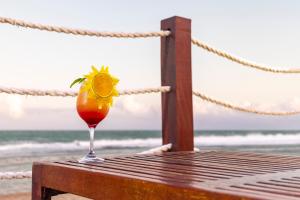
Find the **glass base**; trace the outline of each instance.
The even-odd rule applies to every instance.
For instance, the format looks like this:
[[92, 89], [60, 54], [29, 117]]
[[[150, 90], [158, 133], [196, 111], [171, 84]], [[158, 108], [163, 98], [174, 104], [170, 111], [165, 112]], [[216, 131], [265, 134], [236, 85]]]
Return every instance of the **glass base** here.
[[104, 161], [104, 159], [102, 158], [97, 157], [94, 152], [89, 152], [87, 155], [77, 161], [80, 163], [100, 163]]

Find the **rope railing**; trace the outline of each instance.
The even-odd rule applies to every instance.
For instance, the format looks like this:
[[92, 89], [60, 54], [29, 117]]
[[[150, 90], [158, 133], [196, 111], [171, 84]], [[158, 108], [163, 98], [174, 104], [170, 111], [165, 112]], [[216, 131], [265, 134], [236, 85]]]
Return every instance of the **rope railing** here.
[[[51, 90], [47, 90], [27, 89], [14, 88], [4, 87], [0, 87], [0, 93], [13, 94], [23, 95], [34, 96], [47, 96], [66, 97], [76, 97], [78, 94], [78, 92], [70, 91]], [[121, 90], [118, 95], [129, 95], [146, 94], [153, 93], [168, 92], [172, 89], [171, 88], [170, 86], [160, 86], [162, 87], [150, 88], [137, 89], [125, 90]]]
[[[235, 105], [225, 102], [209, 97], [206, 95], [196, 91], [193, 91], [193, 95], [198, 97], [205, 101], [206, 101], [231, 109], [243, 112], [265, 115], [282, 116], [295, 115], [300, 114], [300, 111], [279, 112], [265, 111], [261, 111], [249, 108], [245, 108], [240, 106]], [[13, 94], [33, 96], [45, 96], [68, 97], [76, 97], [78, 94], [78, 92], [71, 91], [49, 90], [22, 89], [18, 88], [14, 88], [0, 87], [0, 93]], [[119, 93], [120, 96], [127, 95], [150, 94], [153, 93], [164, 93], [172, 91], [170, 86], [160, 86], [162, 87], [150, 88], [135, 89], [127, 90], [121, 90]]]
[[222, 57], [229, 60], [245, 66], [250, 67], [255, 69], [264, 71], [268, 72], [277, 73], [300, 73], [300, 69], [278, 69], [260, 64], [255, 63], [233, 55], [221, 50], [219, 50], [206, 44], [203, 42], [194, 38], [192, 38], [192, 44], [193, 44], [212, 53]]
[[36, 23], [26, 22], [26, 21], [9, 18], [4, 17], [0, 17], [0, 23], [8, 24], [16, 26], [41, 30], [53, 32], [69, 34], [85, 36], [105, 37], [126, 38], [137, 38], [158, 37], [165, 37], [171, 34], [171, 32], [169, 31], [143, 32], [134, 32], [130, 33], [118, 32], [111, 32], [86, 30], [80, 29], [70, 28], [59, 26], [53, 26], [40, 24]]
[[5, 180], [20, 179], [31, 178], [32, 176], [32, 172], [30, 171], [22, 171], [20, 172], [0, 172], [0, 180]]
[[[151, 32], [134, 32], [130, 33], [120, 32], [116, 32], [96, 31], [80, 29], [70, 28], [59, 26], [54, 26], [28, 22], [21, 20], [3, 17], [0, 17], [0, 23], [23, 27], [53, 32], [69, 34], [85, 36], [105, 37], [124, 38], [136, 38], [159, 37], [165, 37], [170, 35], [172, 33], [169, 31], [164, 31], [166, 30]], [[261, 64], [258, 64], [254, 62], [248, 61], [246, 59], [240, 58], [231, 54], [213, 47], [197, 39], [192, 38], [191, 42], [195, 45], [217, 55], [239, 64], [259, 70], [275, 73], [300, 73], [300, 69], [283, 69], [275, 68]]]
[[205, 101], [207, 101], [214, 104], [230, 109], [236, 110], [237, 111], [251, 113], [263, 115], [280, 116], [287, 116], [300, 114], [300, 111], [295, 111], [281, 112], [263, 111], [253, 109], [249, 108], [245, 108], [240, 106], [238, 106], [215, 99], [207, 96], [199, 92], [193, 91], [193, 95], [198, 97]]

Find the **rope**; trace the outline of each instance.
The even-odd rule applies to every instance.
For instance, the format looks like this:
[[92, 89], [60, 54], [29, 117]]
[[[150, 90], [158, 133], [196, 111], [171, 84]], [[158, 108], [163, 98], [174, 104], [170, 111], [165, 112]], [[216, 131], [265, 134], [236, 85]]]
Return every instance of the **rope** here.
[[[69, 34], [87, 36], [104, 37], [127, 38], [135, 38], [158, 37], [165, 37], [170, 35], [172, 33], [169, 31], [145, 32], [123, 33], [125, 32], [104, 32], [88, 30], [69, 28], [58, 26], [53, 26], [34, 23], [28, 22], [22, 20], [12, 19], [13, 18], [0, 17], [0, 23], [8, 24], [16, 26], [41, 30], [53, 32]], [[239, 58], [230, 54], [212, 47], [206, 44], [199, 40], [192, 38], [192, 44], [202, 48], [210, 52], [220, 56], [237, 63], [253, 68], [264, 71], [276, 73], [300, 73], [300, 69], [275, 69], [271, 67], [266, 66], [245, 60], [246, 59]]]
[[[167, 152], [171, 150], [172, 146], [172, 145], [170, 142], [169, 144], [163, 145], [159, 147], [154, 148], [138, 153], [139, 154], [152, 154]], [[199, 149], [195, 147], [194, 150], [194, 152], [198, 152], [200, 151]]]
[[162, 87], [152, 88], [137, 89], [133, 90], [124, 90], [119, 92], [119, 95], [133, 95], [140, 94], [157, 93], [161, 93], [159, 92], [164, 93], [169, 92], [171, 91], [171, 87], [169, 86], [160, 86]]
[[0, 93], [13, 94], [23, 95], [38, 96], [56, 96], [65, 97], [70, 96], [74, 97], [77, 96], [77, 92], [74, 92], [70, 91], [70, 92], [55, 90], [44, 90], [28, 89], [12, 88], [4, 87], [0, 87]]
[[0, 23], [8, 24], [16, 26], [20, 26], [22, 27], [35, 29], [53, 32], [70, 34], [77, 35], [87, 36], [104, 37], [126, 38], [137, 38], [158, 37], [165, 37], [171, 34], [171, 32], [169, 31], [146, 32], [141, 33], [141, 32], [128, 33], [120, 32], [103, 32], [88, 30], [69, 28], [57, 26], [52, 26], [27, 22], [20, 20], [3, 17], [0, 17]]
[[[69, 91], [49, 90], [42, 90], [30, 89], [10, 88], [4, 87], [0, 87], [0, 93], [13, 94], [23, 95], [38, 96], [51, 96], [66, 97], [70, 96], [71, 97], [76, 97], [78, 94], [78, 92]], [[160, 86], [162, 87], [152, 88], [136, 89], [128, 90], [124, 90], [119, 92], [119, 95], [131, 95], [144, 94], [155, 93], [164, 92], [168, 92], [172, 89], [171, 88], [170, 86]]]
[[[0, 87], [0, 93], [13, 94], [23, 95], [38, 96], [46, 96], [69, 97], [76, 97], [79, 93], [71, 91], [48, 90], [40, 90], [28, 89], [12, 88]], [[245, 108], [217, 100], [200, 93], [193, 90], [193, 94], [201, 99], [221, 106], [235, 110], [245, 112], [266, 115], [283, 116], [300, 114], [300, 111], [280, 112], [276, 112], [260, 111], [252, 109]], [[162, 87], [152, 88], [137, 89], [127, 90], [123, 90], [119, 92], [119, 96], [126, 95], [149, 94], [152, 93], [163, 93], [172, 91], [170, 86], [160, 86]]]
[[217, 49], [206, 44], [201, 41], [194, 38], [192, 38], [192, 44], [193, 44], [206, 50], [217, 55], [227, 59], [229, 60], [240, 64], [246, 66], [260, 70], [268, 72], [277, 73], [300, 73], [300, 69], [275, 69], [271, 67], [262, 65], [263, 64], [258, 64], [235, 56], [225, 52]]
[[138, 153], [139, 154], [151, 154], [158, 153], [167, 152], [171, 150], [172, 146], [171, 142], [170, 144], [163, 145], [159, 147], [154, 148]]
[[281, 112], [277, 112], [261, 111], [248, 108], [244, 108], [239, 106], [234, 105], [214, 99], [198, 92], [193, 91], [193, 94], [198, 97], [205, 101], [207, 101], [223, 107], [239, 111], [244, 112], [257, 114], [264, 115], [280, 116], [284, 116], [295, 115], [300, 114], [300, 111]]
[[32, 172], [30, 171], [26, 171], [24, 172], [0, 172], [0, 180], [4, 180], [19, 179], [31, 178], [32, 176]]

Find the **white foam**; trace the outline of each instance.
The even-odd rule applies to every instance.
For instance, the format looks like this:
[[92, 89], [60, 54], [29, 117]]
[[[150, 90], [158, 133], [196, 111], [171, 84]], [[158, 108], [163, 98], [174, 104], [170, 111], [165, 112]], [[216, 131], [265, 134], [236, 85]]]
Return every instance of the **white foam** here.
[[201, 146], [232, 146], [249, 145], [253, 146], [254, 145], [289, 145], [300, 144], [300, 133], [290, 134], [283, 134], [279, 133], [275, 134], [269, 134], [251, 133], [253, 134], [241, 135], [219, 136], [218, 135], [206, 136], [203, 137], [199, 136], [195, 138], [195, 143]]
[[[3, 143], [0, 147], [0, 152], [11, 151], [23, 151], [30, 150], [35, 151], [39, 150], [44, 151], [60, 151], [77, 150], [86, 149], [90, 146], [88, 141], [74, 141], [72, 142], [64, 143], [60, 142], [48, 143], [38, 143], [28, 142], [13, 144], [3, 145]], [[160, 138], [150, 138], [146, 139], [137, 139], [115, 140], [95, 140], [94, 144], [95, 148], [103, 149], [106, 148], [135, 148], [150, 147], [157, 146], [160, 144], [161, 140]]]
[[[241, 135], [236, 135], [222, 136], [218, 135], [204, 136], [199, 136], [195, 137], [195, 142], [196, 146], [234, 146], [251, 145], [249, 146], [258, 145], [291, 145], [300, 144], [300, 133], [290, 134], [283, 134], [279, 133], [275, 134], [269, 134], [251, 133], [253, 134]], [[26, 142], [11, 144], [1, 144], [0, 149], [0, 154], [7, 152], [20, 152], [24, 151], [41, 152], [48, 152], [71, 151], [82, 150], [87, 149], [89, 145], [89, 141], [75, 141], [71, 142], [65, 143], [60, 142], [52, 143], [40, 143]], [[133, 139], [111, 140], [95, 140], [95, 148], [99, 149], [118, 148], [150, 148], [161, 145], [161, 138], [149, 138], [145, 139]]]

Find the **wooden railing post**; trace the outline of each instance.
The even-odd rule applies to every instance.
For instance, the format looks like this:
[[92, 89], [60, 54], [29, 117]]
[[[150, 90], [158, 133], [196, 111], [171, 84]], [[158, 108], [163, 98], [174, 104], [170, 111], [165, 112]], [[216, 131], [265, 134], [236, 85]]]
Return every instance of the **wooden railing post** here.
[[184, 18], [175, 16], [161, 21], [161, 29], [171, 31], [171, 35], [166, 37], [161, 37], [161, 84], [164, 86], [171, 86], [171, 92], [162, 94], [162, 124], [163, 144], [172, 143], [172, 151], [192, 151], [194, 147], [193, 126], [192, 86], [191, 57], [191, 20]]

